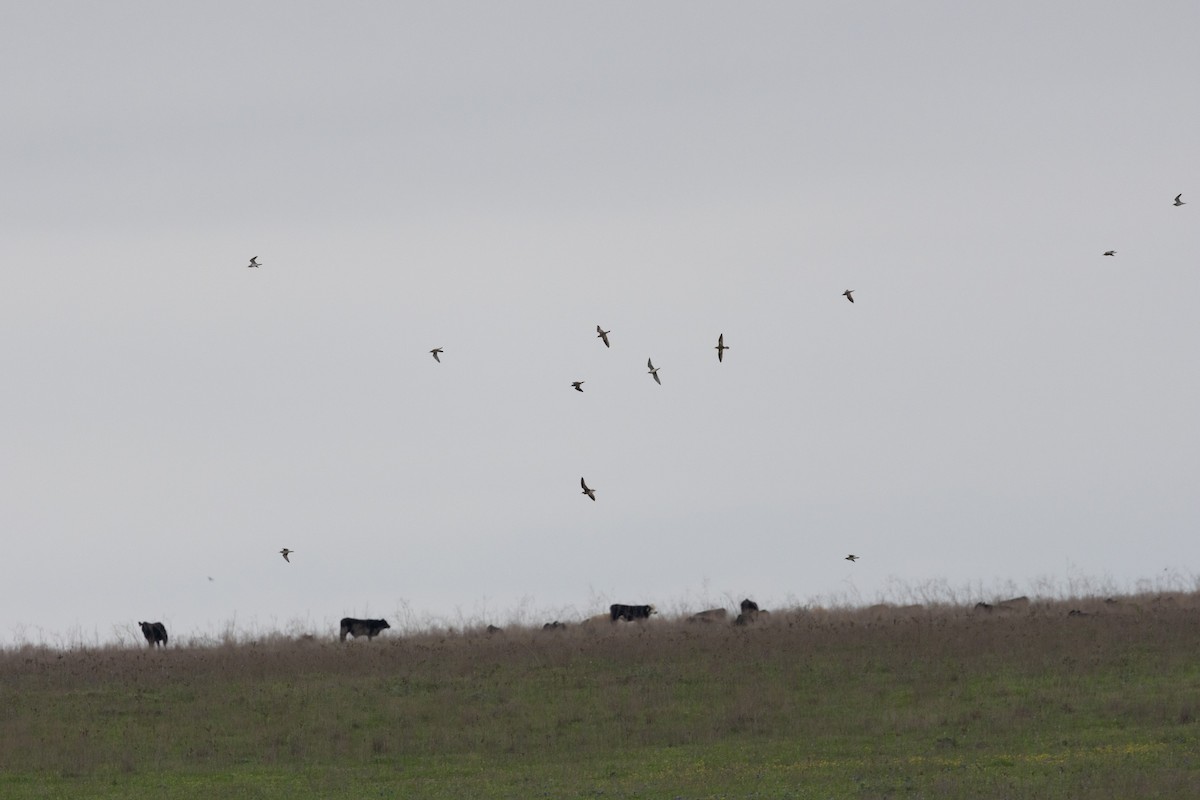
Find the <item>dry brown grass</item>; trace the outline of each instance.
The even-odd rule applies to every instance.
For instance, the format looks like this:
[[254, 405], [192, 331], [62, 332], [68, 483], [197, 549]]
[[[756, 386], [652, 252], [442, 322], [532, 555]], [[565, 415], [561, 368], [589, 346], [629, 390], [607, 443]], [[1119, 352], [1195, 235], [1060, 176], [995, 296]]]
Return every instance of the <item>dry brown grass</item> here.
[[315, 764], [373, 765], [452, 754], [559, 761], [601, 759], [627, 748], [782, 748], [787, 757], [842, 763], [872, 752], [880, 758], [972, 762], [979, 758], [1085, 758], [1099, 746], [1160, 747], [1146, 752], [1175, 764], [1175, 749], [1196, 743], [1200, 596], [1192, 594], [1034, 602], [1013, 613], [980, 615], [965, 606], [873, 606], [867, 609], [779, 609], [749, 625], [688, 623], [684, 616], [637, 623], [574, 625], [554, 631], [512, 626], [502, 633], [433, 631], [340, 644], [335, 637], [274, 636], [251, 643], [149, 650], [145, 646], [85, 648], [67, 652], [30, 646], [0, 652], [0, 769], [80, 776], [165, 770], [231, 770], [247, 764], [283, 769]]

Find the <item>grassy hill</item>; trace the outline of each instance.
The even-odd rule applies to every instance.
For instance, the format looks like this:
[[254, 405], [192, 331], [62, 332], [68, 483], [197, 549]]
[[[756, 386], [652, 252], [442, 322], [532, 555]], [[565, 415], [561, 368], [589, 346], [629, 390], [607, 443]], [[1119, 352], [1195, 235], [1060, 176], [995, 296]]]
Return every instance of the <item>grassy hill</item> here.
[[587, 797], [742, 798], [1175, 798], [1200, 796], [1200, 598], [1182, 596], [1045, 604], [1006, 613], [956, 608], [778, 612], [754, 625], [696, 624], [680, 620], [574, 626], [559, 631], [445, 632], [347, 642], [285, 639], [205, 648], [51, 650], [27, 647], [0, 653], [0, 797], [139, 798]]

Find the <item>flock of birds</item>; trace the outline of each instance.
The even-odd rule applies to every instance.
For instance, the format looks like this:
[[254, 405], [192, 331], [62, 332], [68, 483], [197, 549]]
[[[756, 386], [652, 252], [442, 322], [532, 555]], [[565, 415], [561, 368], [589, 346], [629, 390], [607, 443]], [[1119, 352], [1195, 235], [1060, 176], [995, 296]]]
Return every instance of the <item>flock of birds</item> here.
[[[718, 361], [723, 363], [724, 351], [732, 349], [724, 343], [724, 332], [719, 334], [716, 346]], [[606, 348], [611, 348], [609, 337], [611, 330], [604, 330], [601, 325], [596, 325], [597, 338], [601, 339]], [[663, 385], [658, 373], [660, 368], [653, 366], [652, 357], [647, 360], [648, 373], [659, 386]], [[581, 477], [580, 482], [582, 493], [592, 500], [596, 502], [596, 491], [587, 485], [585, 477]], [[429, 351], [435, 361], [441, 363], [440, 355], [444, 353], [444, 348], [436, 347]], [[855, 302], [853, 289], [847, 289], [841, 294], [851, 303]], [[580, 393], [584, 391], [582, 387], [585, 381], [581, 380], [571, 382], [571, 387]], [[289, 555], [295, 551], [285, 547], [279, 551], [285, 561], [290, 562]], [[1181, 193], [1175, 196], [1173, 206], [1178, 207], [1186, 204]], [[251, 258], [247, 267], [258, 268], [262, 266], [256, 256]], [[852, 563], [856, 562], [860, 557], [854, 554], [849, 554], [843, 559]], [[1101, 255], [1112, 257], [1116, 255], [1117, 250], [1107, 250]]]

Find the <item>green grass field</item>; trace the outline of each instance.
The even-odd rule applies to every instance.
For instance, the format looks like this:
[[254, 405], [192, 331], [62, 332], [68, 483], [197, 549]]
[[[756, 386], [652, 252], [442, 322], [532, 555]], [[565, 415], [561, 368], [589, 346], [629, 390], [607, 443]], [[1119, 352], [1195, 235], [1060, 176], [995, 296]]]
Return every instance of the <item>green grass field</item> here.
[[[755, 626], [699, 625], [673, 621], [485, 633], [420, 634], [349, 642], [297, 640], [161, 650], [106, 648], [65, 652], [29, 647], [0, 653], [0, 797], [141, 798], [486, 798], [1179, 798], [1200, 796], [1200, 598], [1181, 596], [1160, 602], [1141, 597], [1114, 604], [1036, 604], [1027, 612], [984, 616], [960, 609], [780, 613]], [[1067, 616], [1068, 608], [1086, 608], [1089, 616]]]

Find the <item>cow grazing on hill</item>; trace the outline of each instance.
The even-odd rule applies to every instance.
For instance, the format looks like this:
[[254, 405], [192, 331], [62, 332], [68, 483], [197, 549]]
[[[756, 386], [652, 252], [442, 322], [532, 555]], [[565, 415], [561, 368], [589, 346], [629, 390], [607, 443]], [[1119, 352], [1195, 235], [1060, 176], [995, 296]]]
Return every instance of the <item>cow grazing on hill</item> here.
[[168, 643], [168, 635], [164, 624], [160, 622], [137, 622], [149, 646], [154, 647], [161, 645], [164, 646]]
[[613, 604], [610, 607], [610, 617], [611, 621], [625, 620], [630, 622], [647, 619], [653, 614], [657, 613], [656, 609], [654, 605], [635, 605]]
[[1004, 612], [1009, 612], [1028, 611], [1030, 607], [1030, 599], [1026, 596], [1022, 596], [1001, 601], [996, 604], [996, 610]]
[[740, 608], [741, 612], [735, 620], [734, 624], [739, 625], [743, 625], [755, 622], [759, 619], [760, 614], [767, 614], [768, 612], [761, 610], [756, 602], [747, 598], [741, 601]]
[[1025, 596], [1000, 601], [994, 604], [989, 604], [985, 602], [979, 602], [974, 607], [975, 613], [981, 613], [996, 614], [994, 613], [1007, 614], [1028, 611], [1030, 607], [1030, 602], [1029, 598]]
[[714, 608], [695, 613], [688, 617], [689, 622], [713, 623], [718, 622], [724, 622], [729, 614], [725, 608]]
[[556, 620], [544, 624], [542, 630], [547, 631], [553, 631], [565, 629], [567, 628], [567, 624]]
[[367, 619], [343, 618], [340, 623], [340, 640], [345, 641], [348, 633], [356, 638], [365, 634], [369, 640], [391, 626], [385, 619]]

